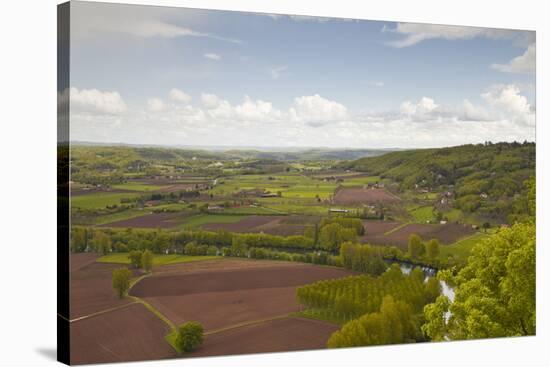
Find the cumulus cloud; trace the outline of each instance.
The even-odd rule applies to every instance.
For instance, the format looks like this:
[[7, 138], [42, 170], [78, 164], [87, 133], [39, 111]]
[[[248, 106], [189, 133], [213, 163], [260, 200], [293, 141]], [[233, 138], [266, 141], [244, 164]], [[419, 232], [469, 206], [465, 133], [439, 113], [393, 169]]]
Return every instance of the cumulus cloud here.
[[218, 61], [222, 58], [221, 57], [219, 54], [213, 53], [205, 53], [203, 56], [203, 57], [211, 60]]
[[214, 94], [203, 93], [202, 95], [201, 93], [201, 101], [204, 106], [209, 109], [217, 108], [218, 107], [222, 104], [222, 100], [217, 96]]
[[408, 100], [388, 110], [358, 114], [351, 113], [345, 105], [316, 94], [296, 97], [287, 108], [277, 108], [269, 101], [246, 96], [238, 103], [232, 103], [214, 94], [202, 93], [199, 104], [166, 103], [157, 98], [150, 98], [145, 107], [120, 116], [106, 115], [80, 115], [72, 117], [74, 139], [98, 141], [122, 141], [134, 143], [196, 145], [267, 146], [388, 147], [424, 147], [445, 146], [490, 141], [534, 140], [535, 134], [534, 124], [535, 110], [517, 85], [494, 85], [481, 95], [481, 102], [476, 104], [466, 100], [456, 105], [446, 105], [431, 97], [425, 96], [417, 100]]
[[341, 120], [344, 120], [348, 118], [347, 108], [343, 105], [337, 102], [326, 99], [317, 94], [310, 96], [303, 96], [295, 98], [293, 107], [290, 108], [290, 115], [293, 120], [303, 121], [313, 126], [321, 125], [325, 123]]
[[483, 99], [498, 113], [500, 118], [515, 121], [534, 126], [535, 122], [535, 108], [528, 101], [526, 97], [520, 94], [521, 92], [519, 86], [513, 85], [500, 85], [494, 86], [487, 92], [482, 94]]
[[494, 39], [514, 39], [519, 42], [523, 42], [530, 40], [534, 37], [534, 32], [487, 28], [460, 26], [413, 23], [397, 23], [394, 29], [384, 26], [381, 31], [401, 35], [400, 39], [388, 42], [388, 45], [398, 48], [410, 47], [426, 40], [436, 39], [455, 40], [464, 40], [479, 37]]
[[527, 73], [531, 74], [536, 72], [536, 44], [531, 44], [522, 55], [516, 57], [512, 59], [509, 63], [505, 64], [492, 64], [491, 66], [492, 68], [503, 72], [514, 73]]
[[408, 116], [419, 115], [424, 115], [430, 113], [435, 110], [438, 106], [432, 98], [426, 97], [422, 97], [418, 103], [413, 103], [409, 101], [403, 102], [400, 107], [400, 111], [404, 114]]
[[80, 90], [75, 87], [70, 87], [70, 104], [71, 110], [82, 112], [101, 114], [120, 114], [127, 111], [127, 106], [119, 93], [115, 91], [101, 91], [97, 89], [84, 89]]
[[186, 103], [186, 104], [190, 102], [192, 98], [191, 97], [191, 96], [180, 90], [176, 88], [172, 88], [169, 92], [169, 95], [170, 99], [177, 102]]
[[147, 110], [151, 112], [159, 112], [164, 111], [167, 107], [163, 101], [159, 98], [149, 98], [147, 102]]

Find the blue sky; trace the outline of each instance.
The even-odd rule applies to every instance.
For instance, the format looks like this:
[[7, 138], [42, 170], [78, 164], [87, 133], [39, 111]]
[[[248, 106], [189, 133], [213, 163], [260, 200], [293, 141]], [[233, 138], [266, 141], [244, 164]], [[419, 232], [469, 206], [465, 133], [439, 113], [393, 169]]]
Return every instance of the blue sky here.
[[446, 146], [486, 141], [535, 140], [535, 32], [329, 18], [320, 18], [99, 3], [73, 2], [71, 17], [71, 136], [73, 140], [175, 145], [280, 146], [315, 146], [369, 148]]

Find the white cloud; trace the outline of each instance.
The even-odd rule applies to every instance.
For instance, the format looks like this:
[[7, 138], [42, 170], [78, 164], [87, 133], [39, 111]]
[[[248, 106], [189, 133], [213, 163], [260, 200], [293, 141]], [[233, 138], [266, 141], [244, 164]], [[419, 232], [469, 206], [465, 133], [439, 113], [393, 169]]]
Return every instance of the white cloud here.
[[204, 106], [209, 109], [211, 109], [219, 107], [222, 102], [222, 101], [219, 97], [214, 94], [203, 93], [202, 95], [201, 93], [201, 101]]
[[487, 92], [482, 94], [482, 98], [492, 107], [493, 107], [500, 118], [515, 121], [534, 126], [535, 122], [535, 108], [530, 104], [525, 96], [521, 95], [519, 87], [515, 85], [498, 85], [493, 87]]
[[151, 112], [159, 112], [164, 111], [167, 107], [163, 101], [159, 98], [149, 98], [147, 102], [147, 110]]
[[317, 94], [297, 97], [287, 109], [278, 109], [270, 101], [244, 96], [242, 102], [234, 104], [214, 94], [202, 94], [198, 105], [175, 103], [166, 103], [156, 97], [148, 100], [148, 108], [135, 109], [123, 115], [108, 115], [74, 114], [70, 117], [75, 128], [71, 130], [71, 138], [77, 140], [123, 142], [149, 144], [258, 146], [314, 146], [371, 148], [376, 147], [426, 147], [445, 146], [490, 141], [535, 140], [534, 120], [535, 111], [516, 85], [501, 85], [489, 88], [478, 105], [466, 100], [456, 105], [445, 105], [428, 96], [404, 102], [387, 111], [372, 112], [362, 115], [353, 114], [341, 103], [327, 99]]
[[408, 101], [403, 102], [400, 107], [400, 111], [405, 115], [409, 116], [418, 115], [422, 116], [430, 113], [435, 110], [438, 106], [432, 98], [426, 97], [422, 97], [419, 102], [415, 103]]
[[205, 58], [212, 60], [217, 61], [221, 59], [221, 56], [219, 54], [213, 53], [206, 53], [202, 56]]
[[277, 79], [287, 70], [287, 66], [278, 66], [280, 67], [276, 67], [269, 69], [269, 72], [272, 78], [273, 79]]
[[347, 108], [343, 105], [337, 102], [326, 99], [317, 94], [310, 96], [303, 96], [295, 98], [293, 107], [291, 107], [289, 111], [292, 119], [306, 122], [313, 126], [333, 121], [344, 120], [348, 118]]
[[201, 31], [170, 21], [172, 9], [135, 7], [130, 7], [120, 4], [104, 4], [100, 7], [95, 4], [87, 4], [83, 2], [74, 5], [77, 10], [72, 13], [71, 37], [75, 39], [83, 39], [101, 36], [103, 41], [105, 32], [111, 35], [123, 35], [144, 38], [161, 38], [194, 37], [204, 37], [232, 43], [242, 43], [241, 40]]
[[75, 110], [77, 112], [83, 112], [99, 114], [119, 114], [127, 111], [127, 107], [120, 94], [115, 91], [101, 91], [97, 89], [84, 89], [80, 90], [75, 87], [70, 87], [70, 104], [71, 110]]
[[172, 88], [169, 93], [169, 95], [170, 99], [177, 102], [181, 102], [186, 104], [190, 102], [192, 98], [191, 97], [191, 96], [180, 90], [176, 88]]
[[522, 55], [516, 57], [506, 64], [492, 64], [491, 66], [492, 68], [503, 72], [516, 73], [536, 73], [536, 44], [531, 44]]
[[510, 39], [514, 39], [518, 41], [530, 40], [534, 36], [534, 32], [499, 29], [459, 26], [430, 24], [412, 23], [397, 23], [396, 28], [383, 27], [382, 31], [398, 34], [402, 36], [399, 40], [388, 42], [389, 45], [398, 48], [402, 48], [415, 45], [423, 41], [432, 39], [461, 40], [472, 39], [478, 37], [497, 39], [505, 38]]

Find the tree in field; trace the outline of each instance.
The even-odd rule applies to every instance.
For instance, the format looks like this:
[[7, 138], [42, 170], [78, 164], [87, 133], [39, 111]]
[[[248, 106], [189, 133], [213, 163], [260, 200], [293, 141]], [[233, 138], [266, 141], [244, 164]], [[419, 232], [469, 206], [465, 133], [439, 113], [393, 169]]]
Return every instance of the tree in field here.
[[429, 259], [434, 260], [439, 256], [439, 252], [440, 244], [438, 240], [436, 239], [432, 239], [426, 243], [425, 248], [426, 254]]
[[339, 250], [340, 243], [349, 242], [354, 242], [357, 238], [357, 234], [355, 229], [351, 228], [343, 228], [340, 224], [336, 223], [332, 223], [321, 227], [319, 235], [319, 241], [322, 248], [328, 251], [335, 251]]
[[141, 258], [141, 266], [144, 271], [149, 272], [152, 270], [153, 262], [153, 254], [150, 250], [146, 250], [142, 253]]
[[411, 234], [409, 238], [408, 245], [408, 252], [412, 259], [417, 259], [425, 253], [425, 247], [420, 237], [416, 234]]
[[132, 266], [135, 268], [140, 268], [142, 265], [142, 252], [138, 250], [133, 250], [129, 252], [128, 257]]
[[198, 322], [193, 321], [189, 321], [184, 324], [179, 328], [175, 343], [178, 348], [182, 351], [187, 353], [192, 351], [202, 344], [203, 338], [203, 326]]
[[[455, 300], [451, 304], [445, 296], [439, 296], [435, 303], [428, 305], [424, 308], [425, 324], [422, 330], [433, 340], [441, 340], [447, 337], [452, 340], [486, 338], [525, 335], [534, 335], [536, 330], [535, 297], [536, 299], [535, 278], [535, 224], [530, 222], [514, 224], [511, 228], [504, 229], [477, 244], [473, 249], [466, 266], [453, 276], [448, 272], [441, 272], [438, 276], [455, 285]], [[447, 322], [443, 322], [445, 313], [450, 311], [451, 315]]]
[[129, 288], [130, 284], [131, 273], [128, 269], [124, 267], [124, 268], [115, 269], [112, 274], [112, 285], [115, 290], [120, 298], [123, 298], [126, 294]]
[[112, 246], [112, 242], [110, 236], [101, 231], [95, 231], [91, 242], [92, 247], [95, 251], [100, 253], [104, 255], [111, 251]]
[[71, 251], [74, 252], [82, 252], [86, 250], [87, 244], [87, 229], [85, 228], [74, 228], [71, 233]]
[[346, 323], [340, 330], [332, 334], [327, 343], [328, 348], [352, 347], [355, 346], [378, 345], [412, 342], [418, 337], [417, 332], [417, 327], [411, 306], [403, 301], [396, 301], [390, 296], [385, 296], [378, 312], [368, 313], [359, 318]]

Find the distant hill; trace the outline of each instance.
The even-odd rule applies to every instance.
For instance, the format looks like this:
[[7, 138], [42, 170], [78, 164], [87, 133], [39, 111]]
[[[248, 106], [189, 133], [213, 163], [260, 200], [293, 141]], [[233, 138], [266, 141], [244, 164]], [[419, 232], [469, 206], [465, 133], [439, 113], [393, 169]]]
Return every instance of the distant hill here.
[[535, 176], [535, 168], [536, 148], [535, 143], [492, 143], [433, 149], [412, 150], [392, 152], [376, 157], [369, 157], [342, 163], [339, 167], [365, 172], [398, 182], [401, 190], [417, 188], [425, 188], [429, 189], [445, 187], [450, 189], [456, 197], [455, 206], [463, 210], [473, 212], [478, 211], [491, 216], [505, 215], [524, 212], [522, 199], [527, 189], [524, 184], [525, 180]]

